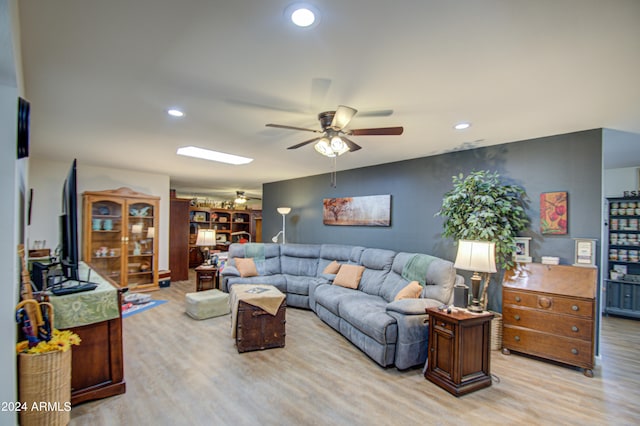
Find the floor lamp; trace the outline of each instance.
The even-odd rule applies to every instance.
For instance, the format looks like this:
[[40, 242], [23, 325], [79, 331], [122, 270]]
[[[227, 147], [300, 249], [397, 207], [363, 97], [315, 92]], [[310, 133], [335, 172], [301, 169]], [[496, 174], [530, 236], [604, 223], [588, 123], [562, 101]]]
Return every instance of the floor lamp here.
[[282, 215], [282, 230], [275, 235], [272, 239], [273, 242], [277, 242], [278, 237], [281, 233], [282, 235], [282, 243], [285, 244], [286, 242], [286, 233], [285, 216], [290, 213], [291, 209], [290, 207], [278, 207], [277, 209], [278, 213]]

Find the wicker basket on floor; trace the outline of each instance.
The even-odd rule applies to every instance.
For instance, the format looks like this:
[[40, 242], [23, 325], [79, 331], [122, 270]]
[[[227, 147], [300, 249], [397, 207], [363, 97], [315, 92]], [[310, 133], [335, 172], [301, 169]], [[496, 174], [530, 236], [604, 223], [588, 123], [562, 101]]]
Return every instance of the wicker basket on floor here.
[[503, 324], [502, 313], [492, 312], [494, 313], [494, 317], [491, 322], [491, 339], [490, 350], [502, 350]]
[[25, 410], [20, 412], [20, 425], [67, 425], [70, 420], [71, 376], [71, 370], [72, 350], [66, 351], [54, 351], [41, 354], [19, 354], [19, 401], [24, 404]]

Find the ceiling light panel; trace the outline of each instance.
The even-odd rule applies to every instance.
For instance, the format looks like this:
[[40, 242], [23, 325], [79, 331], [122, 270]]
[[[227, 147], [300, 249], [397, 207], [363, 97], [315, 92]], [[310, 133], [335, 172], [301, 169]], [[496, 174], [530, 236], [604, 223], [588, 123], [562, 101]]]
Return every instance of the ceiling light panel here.
[[285, 17], [297, 26], [303, 28], [308, 28], [317, 25], [319, 16], [318, 9], [309, 4], [303, 3], [295, 3], [288, 6], [285, 10]]
[[173, 108], [168, 110], [167, 109], [167, 114], [168, 114], [174, 117], [182, 117], [184, 116], [184, 112], [178, 109]]
[[236, 165], [248, 164], [254, 160], [252, 158], [244, 157], [215, 151], [192, 146], [178, 148], [177, 153], [179, 155], [188, 156], [196, 158], [219, 162]]

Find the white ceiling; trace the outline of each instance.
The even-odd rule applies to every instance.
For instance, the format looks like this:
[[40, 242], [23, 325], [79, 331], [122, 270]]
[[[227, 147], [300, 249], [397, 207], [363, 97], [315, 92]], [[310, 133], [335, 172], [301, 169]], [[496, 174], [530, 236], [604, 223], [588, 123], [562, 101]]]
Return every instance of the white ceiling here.
[[[293, 151], [286, 147], [310, 138], [314, 134], [264, 127], [269, 122], [319, 129], [316, 113], [344, 104], [363, 111], [392, 109], [391, 116], [353, 118], [349, 128], [404, 126], [403, 136], [361, 136], [352, 138], [364, 149], [338, 158], [338, 169], [349, 169], [456, 150], [602, 127], [640, 134], [640, 0], [453, 0], [312, 0], [321, 13], [320, 22], [312, 29], [297, 29], [285, 19], [283, 11], [290, 1], [210, 0], [23, 0], [19, 2], [23, 66], [26, 96], [32, 103], [32, 155], [65, 161], [75, 157], [84, 164], [170, 174], [172, 186], [184, 194], [234, 195], [237, 189], [260, 195], [262, 183], [329, 172], [332, 162], [316, 153], [311, 145]], [[250, 165], [233, 166], [176, 156], [177, 147], [191, 145], [256, 158]], [[165, 110], [176, 105], [187, 113], [181, 120], [166, 116]], [[460, 120], [470, 120], [474, 125], [464, 132], [451, 129]]]

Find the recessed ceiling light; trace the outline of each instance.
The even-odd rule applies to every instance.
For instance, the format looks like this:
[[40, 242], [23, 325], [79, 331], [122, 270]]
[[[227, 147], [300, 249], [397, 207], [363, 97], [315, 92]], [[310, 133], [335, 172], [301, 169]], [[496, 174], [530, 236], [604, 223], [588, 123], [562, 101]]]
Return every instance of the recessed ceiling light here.
[[471, 123], [465, 122], [460, 122], [454, 126], [454, 129], [459, 130], [463, 130], [469, 128], [471, 125]]
[[247, 164], [253, 161], [254, 159], [215, 151], [191, 146], [178, 148], [177, 154], [187, 156], [230, 164], [236, 165]]
[[285, 16], [293, 22], [296, 26], [304, 28], [308, 28], [317, 23], [318, 12], [316, 8], [308, 4], [300, 3], [296, 3], [289, 6], [285, 9]]
[[184, 115], [184, 114], [181, 110], [175, 109], [170, 109], [166, 112], [170, 115], [174, 117], [183, 117]]

